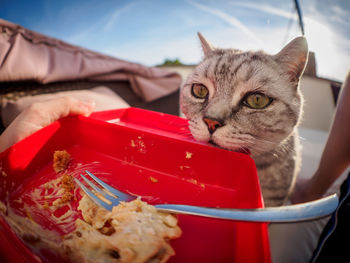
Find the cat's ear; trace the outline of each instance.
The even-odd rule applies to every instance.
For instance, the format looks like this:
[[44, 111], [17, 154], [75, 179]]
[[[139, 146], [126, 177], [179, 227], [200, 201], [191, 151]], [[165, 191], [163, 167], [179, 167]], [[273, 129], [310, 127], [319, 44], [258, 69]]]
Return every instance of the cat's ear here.
[[307, 41], [305, 37], [297, 37], [285, 46], [279, 53], [274, 56], [276, 61], [279, 63], [289, 76], [291, 81], [298, 81], [300, 78], [305, 68], [307, 62], [308, 56], [308, 46]]
[[208, 56], [214, 49], [208, 41], [203, 37], [201, 33], [197, 32], [199, 33], [197, 33], [201, 43], [202, 49], [204, 53], [204, 56]]

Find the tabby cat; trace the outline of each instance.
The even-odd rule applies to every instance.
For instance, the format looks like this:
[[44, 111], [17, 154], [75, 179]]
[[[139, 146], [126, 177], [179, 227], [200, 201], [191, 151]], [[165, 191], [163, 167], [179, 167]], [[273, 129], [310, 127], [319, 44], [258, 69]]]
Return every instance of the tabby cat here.
[[299, 80], [304, 70], [308, 56], [308, 47], [305, 37], [297, 37], [288, 44], [276, 55], [270, 55], [260, 51], [252, 51], [244, 52], [234, 49], [227, 49], [213, 48], [199, 32], [198, 34], [205, 57], [189, 76], [181, 89], [180, 102], [182, 111], [189, 120], [189, 128], [194, 138], [199, 141], [210, 142], [219, 147], [234, 151], [250, 152], [256, 164], [265, 206], [278, 206], [283, 205], [292, 189], [300, 166], [300, 153], [297, 126], [301, 117], [303, 100], [299, 87]]

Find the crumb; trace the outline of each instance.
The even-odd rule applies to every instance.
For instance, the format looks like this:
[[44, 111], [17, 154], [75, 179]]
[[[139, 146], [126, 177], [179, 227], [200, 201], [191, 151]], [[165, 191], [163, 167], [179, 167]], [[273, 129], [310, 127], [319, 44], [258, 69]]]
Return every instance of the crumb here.
[[6, 213], [7, 209], [6, 205], [2, 202], [0, 200], [0, 212], [5, 213]]
[[33, 222], [35, 222], [32, 217], [29, 211], [27, 209], [25, 212], [28, 219], [32, 221]]
[[49, 204], [46, 200], [43, 205], [43, 208], [48, 209], [49, 208]]
[[194, 153], [188, 152], [186, 152], [186, 159], [191, 159], [193, 154]]
[[198, 183], [199, 182], [195, 179], [191, 178], [191, 179], [186, 180], [190, 183], [197, 185]]
[[73, 198], [73, 194], [70, 192], [65, 192], [61, 198], [60, 197], [60, 201], [59, 204], [63, 204], [68, 202], [72, 200]]
[[144, 153], [146, 153], [147, 152], [145, 143], [142, 141], [142, 137], [140, 136], [138, 136], [137, 139], [133, 140], [133, 138], [130, 142], [131, 147], [136, 148], [139, 152]]
[[73, 190], [75, 187], [74, 180], [72, 176], [67, 174], [64, 174], [61, 180], [61, 186], [64, 190], [69, 191]]
[[158, 182], [158, 179], [154, 177], [150, 176], [149, 178], [151, 182], [156, 183]]
[[74, 200], [73, 190], [75, 189], [75, 185], [74, 180], [72, 176], [67, 174], [64, 174], [61, 179], [59, 186], [60, 190], [62, 190], [63, 194], [60, 198], [55, 200], [53, 203], [53, 205], [61, 205], [73, 200]]
[[189, 169], [190, 167], [191, 166], [183, 165], [185, 166], [182, 165], [178, 167], [180, 168], [179, 169], [182, 171], [186, 170], [184, 169]]
[[1, 174], [3, 177], [7, 177], [7, 176], [6, 172], [2, 171], [1, 170]]
[[64, 151], [56, 151], [54, 152], [53, 163], [53, 168], [56, 173], [58, 173], [67, 169], [69, 161], [70, 161], [70, 155], [67, 151], [63, 150]]

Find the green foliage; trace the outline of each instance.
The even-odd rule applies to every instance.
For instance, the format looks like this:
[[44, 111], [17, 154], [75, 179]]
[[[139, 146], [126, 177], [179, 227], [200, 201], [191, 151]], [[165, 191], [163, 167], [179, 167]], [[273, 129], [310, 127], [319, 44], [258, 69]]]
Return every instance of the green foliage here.
[[180, 66], [185, 65], [177, 58], [175, 59], [165, 59], [163, 63], [164, 64], [159, 65], [162, 66]]

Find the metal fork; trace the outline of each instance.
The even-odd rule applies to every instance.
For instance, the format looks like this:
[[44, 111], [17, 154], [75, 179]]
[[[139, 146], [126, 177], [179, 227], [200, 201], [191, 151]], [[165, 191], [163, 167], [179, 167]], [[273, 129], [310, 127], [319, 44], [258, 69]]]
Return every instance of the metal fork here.
[[[300, 204], [277, 207], [250, 209], [215, 208], [177, 204], [159, 204], [154, 206], [160, 211], [208, 217], [215, 218], [254, 222], [268, 222], [281, 223], [307, 221], [313, 220], [328, 216], [337, 208], [339, 200], [336, 194], [334, 194], [327, 197], [313, 201]], [[120, 191], [110, 186], [98, 178], [90, 172], [86, 170], [85, 172], [98, 184], [103, 188], [101, 188], [93, 183], [85, 176], [81, 174], [80, 175], [83, 179], [93, 190], [93, 192], [75, 177], [75, 181], [88, 196], [95, 202], [108, 210], [112, 210], [113, 206], [118, 205], [122, 201], [132, 201], [137, 197]]]

